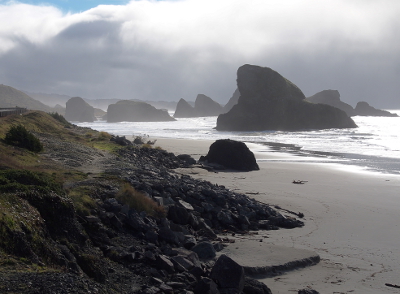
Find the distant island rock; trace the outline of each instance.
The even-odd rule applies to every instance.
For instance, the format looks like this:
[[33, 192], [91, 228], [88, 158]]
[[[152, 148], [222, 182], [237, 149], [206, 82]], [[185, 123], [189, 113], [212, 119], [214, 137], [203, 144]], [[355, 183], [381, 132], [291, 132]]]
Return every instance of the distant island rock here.
[[354, 108], [350, 105], [340, 100], [340, 94], [338, 90], [324, 90], [322, 91], [317, 93], [305, 99], [308, 101], [314, 103], [326, 104], [340, 109], [346, 112], [348, 116], [354, 116], [355, 114]]
[[157, 109], [148, 103], [130, 100], [121, 100], [114, 104], [109, 104], [107, 112], [107, 122], [120, 122], [124, 121], [133, 122], [150, 122], [171, 121], [176, 120], [167, 113], [169, 112], [165, 110]]
[[178, 102], [178, 104], [177, 104], [174, 116], [176, 118], [184, 118], [197, 117], [197, 113], [194, 107], [189, 104], [185, 99], [181, 98]]
[[362, 102], [358, 102], [355, 108], [355, 114], [361, 116], [375, 116], [394, 117], [398, 117], [398, 115], [394, 113], [392, 113], [388, 111], [377, 109], [369, 105], [367, 102], [361, 101]]
[[275, 130], [287, 130], [291, 131], [307, 129], [350, 128], [358, 127], [353, 120], [343, 111], [339, 109], [328, 105], [320, 104], [315, 104], [305, 101], [305, 96], [298, 87], [275, 71], [270, 68], [246, 64], [240, 67], [237, 72], [237, 83], [239, 91], [241, 95], [237, 104], [227, 113], [218, 116], [216, 130], [233, 131], [252, 131]]
[[203, 117], [212, 116], [217, 116], [222, 113], [223, 109], [223, 107], [218, 103], [213, 100], [209, 97], [203, 94], [198, 94], [198, 95], [195, 101], [195, 109], [198, 115], [199, 116]]
[[225, 113], [229, 112], [232, 108], [233, 106], [237, 104], [240, 96], [240, 93], [238, 89], [236, 89], [232, 96], [229, 100], [227, 104], [223, 107], [223, 113]]
[[189, 104], [186, 100], [182, 99], [178, 102], [174, 116], [176, 118], [200, 117], [217, 116], [223, 112], [223, 107], [218, 103], [213, 100], [209, 97], [203, 94], [198, 94], [196, 98], [194, 107]]
[[93, 122], [95, 119], [95, 114], [94, 116], [95, 111], [93, 107], [91, 106], [80, 97], [72, 97], [66, 102], [66, 106], [65, 117], [68, 121], [89, 122]]

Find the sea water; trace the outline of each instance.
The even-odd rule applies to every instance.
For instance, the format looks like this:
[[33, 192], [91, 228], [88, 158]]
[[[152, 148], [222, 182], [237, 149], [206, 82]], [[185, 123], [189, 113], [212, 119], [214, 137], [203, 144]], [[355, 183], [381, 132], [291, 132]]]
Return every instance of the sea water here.
[[[328, 163], [332, 162], [347, 165], [354, 165], [375, 171], [394, 174], [400, 174], [400, 117], [368, 117], [356, 116], [352, 118], [359, 128], [293, 131], [233, 132], [219, 131], [215, 130], [217, 117], [180, 118], [172, 122], [131, 122], [109, 123], [105, 121], [96, 121], [92, 123], [77, 123], [77, 125], [111, 133], [120, 136], [148, 136], [152, 139], [161, 138], [199, 139], [214, 140], [228, 138], [239, 141], [256, 143], [258, 151], [284, 152], [294, 154], [298, 159], [323, 161]], [[390, 111], [400, 115], [400, 110], [391, 110]]]

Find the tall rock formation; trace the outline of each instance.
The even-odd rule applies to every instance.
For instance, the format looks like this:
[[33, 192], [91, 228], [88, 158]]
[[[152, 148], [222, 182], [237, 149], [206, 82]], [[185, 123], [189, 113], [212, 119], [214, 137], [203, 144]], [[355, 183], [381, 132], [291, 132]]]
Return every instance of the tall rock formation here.
[[355, 114], [354, 108], [350, 105], [346, 103], [341, 101], [340, 96], [340, 94], [338, 90], [324, 90], [322, 91], [317, 93], [305, 99], [308, 101], [314, 103], [326, 104], [340, 109], [346, 112], [348, 116], [354, 116]]
[[388, 111], [377, 109], [369, 105], [367, 102], [361, 101], [362, 102], [358, 102], [355, 108], [355, 115], [364, 116], [379, 116], [394, 117], [398, 117], [398, 115], [394, 113], [392, 113]]
[[171, 121], [176, 120], [170, 116], [166, 110], [157, 109], [153, 106], [147, 103], [143, 102], [128, 100], [123, 100], [113, 104], [109, 104], [107, 112], [107, 122], [119, 122], [123, 121], [136, 122], [150, 122]]
[[196, 111], [185, 99], [181, 98], [177, 104], [174, 116], [176, 118], [185, 118], [196, 117], [198, 116]]
[[223, 107], [223, 113], [227, 113], [228, 112], [232, 109], [233, 106], [237, 104], [240, 97], [240, 93], [238, 89], [236, 89], [232, 96], [229, 100], [227, 104]]
[[209, 97], [203, 94], [198, 94], [198, 95], [195, 101], [195, 105], [193, 108], [186, 100], [182, 99], [178, 102], [174, 116], [174, 117], [178, 118], [195, 117], [200, 117], [217, 116], [223, 112], [223, 107], [218, 103], [213, 100]]
[[195, 101], [195, 109], [198, 115], [199, 116], [203, 117], [212, 116], [217, 116], [222, 113], [223, 109], [221, 105], [213, 100], [209, 97], [203, 94], [198, 94], [198, 95]]
[[66, 103], [65, 117], [68, 121], [89, 122], [93, 122], [95, 119], [94, 113], [95, 111], [93, 107], [91, 106], [80, 97], [71, 97]]
[[313, 104], [305, 101], [305, 96], [298, 87], [275, 71], [269, 68], [245, 64], [237, 70], [237, 84], [241, 95], [238, 102], [228, 113], [222, 114], [218, 117], [216, 130], [241, 131], [285, 130], [319, 129], [340, 128], [350, 128], [357, 127], [353, 120], [347, 116], [345, 112], [332, 106], [321, 104]]

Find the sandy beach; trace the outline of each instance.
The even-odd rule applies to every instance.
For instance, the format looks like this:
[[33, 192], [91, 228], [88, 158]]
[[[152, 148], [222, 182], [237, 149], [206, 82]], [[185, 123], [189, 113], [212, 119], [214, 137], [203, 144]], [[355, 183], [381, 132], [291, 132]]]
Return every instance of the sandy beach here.
[[[291, 211], [304, 213], [305, 226], [301, 228], [262, 232], [263, 244], [283, 246], [295, 249], [315, 251], [321, 258], [321, 262], [317, 265], [294, 271], [272, 278], [261, 279], [274, 293], [297, 293], [297, 290], [310, 287], [322, 293], [399, 293], [399, 289], [391, 287], [384, 284], [400, 285], [400, 265], [399, 226], [400, 176], [367, 172], [329, 163], [321, 163], [311, 160], [307, 162], [304, 158], [300, 161], [294, 156], [269, 152], [258, 152], [254, 149], [260, 167], [260, 171], [246, 172], [209, 172], [201, 168], [181, 169], [176, 171], [225, 186], [234, 191], [246, 194], [260, 201]], [[168, 139], [158, 139], [156, 145], [176, 154], [190, 154], [196, 159], [207, 154], [211, 141]], [[304, 185], [293, 184], [292, 180], [302, 180], [307, 181]]]

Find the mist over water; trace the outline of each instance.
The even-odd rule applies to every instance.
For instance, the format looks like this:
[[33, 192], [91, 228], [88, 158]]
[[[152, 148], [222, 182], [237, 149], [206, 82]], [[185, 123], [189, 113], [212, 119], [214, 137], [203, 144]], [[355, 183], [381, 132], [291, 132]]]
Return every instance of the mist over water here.
[[[297, 160], [307, 157], [307, 161], [313, 158], [319, 162], [331, 162], [364, 167], [368, 169], [385, 173], [400, 174], [400, 117], [367, 117], [355, 116], [354, 120], [359, 127], [354, 129], [342, 129], [312, 130], [292, 132], [282, 131], [248, 132], [221, 132], [214, 129], [217, 117], [183, 118], [173, 122], [145, 122], [141, 123], [135, 122], [108, 123], [104, 121], [98, 121], [91, 123], [78, 123], [77, 125], [91, 128], [101, 131], [106, 131], [115, 135], [126, 136], [149, 135], [151, 139], [162, 138], [201, 139], [214, 140], [226, 138], [247, 142], [258, 143], [257, 151], [268, 151], [289, 153], [297, 156]], [[400, 110], [389, 110], [396, 113], [400, 115]]]

